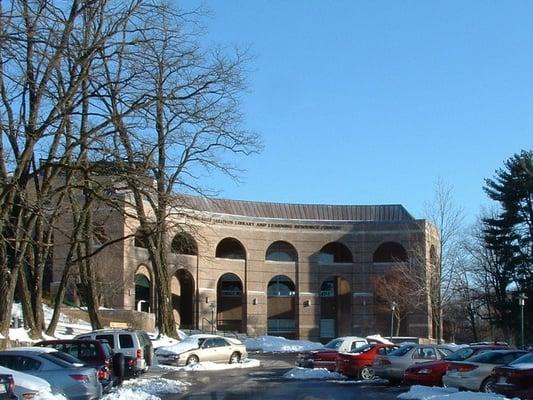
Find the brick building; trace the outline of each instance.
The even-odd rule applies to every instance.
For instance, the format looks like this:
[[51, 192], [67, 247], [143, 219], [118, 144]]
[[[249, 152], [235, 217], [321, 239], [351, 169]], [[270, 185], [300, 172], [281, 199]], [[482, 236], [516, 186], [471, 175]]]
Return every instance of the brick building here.
[[[209, 328], [213, 318], [219, 330], [241, 331], [253, 335], [269, 334], [297, 338], [320, 340], [346, 334], [365, 335], [378, 332], [384, 335], [390, 333], [390, 311], [376, 303], [374, 280], [396, 264], [403, 263], [423, 270], [429, 266], [430, 255], [439, 245], [435, 229], [427, 221], [414, 219], [401, 205], [358, 206], [285, 204], [185, 197], [179, 197], [180, 206], [169, 213], [169, 231], [168, 250], [172, 279], [172, 293], [176, 319], [182, 328]], [[102, 251], [96, 259], [97, 269], [103, 272], [108, 288], [103, 291], [107, 307], [125, 310], [121, 315], [148, 313], [156, 307], [152, 285], [153, 279], [147, 252], [136, 234], [138, 222], [112, 210], [101, 210], [98, 214], [107, 237], [131, 237]], [[401, 335], [431, 337], [432, 327], [427, 300], [402, 324]], [[54, 281], [59, 279], [65, 255], [59, 243], [54, 253]]]

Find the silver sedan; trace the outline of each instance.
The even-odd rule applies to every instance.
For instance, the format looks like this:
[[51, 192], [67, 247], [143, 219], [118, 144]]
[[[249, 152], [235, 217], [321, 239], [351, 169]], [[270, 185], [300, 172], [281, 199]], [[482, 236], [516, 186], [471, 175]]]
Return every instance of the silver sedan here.
[[491, 373], [494, 367], [509, 363], [528, 352], [517, 350], [495, 350], [480, 354], [471, 358], [464, 362], [454, 362], [449, 364], [448, 369], [442, 380], [444, 385], [447, 386], [476, 391], [488, 392], [492, 392], [493, 383], [491, 379]]
[[96, 370], [92, 368], [84, 367], [80, 361], [67, 354], [48, 348], [31, 347], [29, 348], [14, 348], [0, 351], [0, 365], [5, 367], [41, 378], [48, 382], [51, 385], [53, 392], [62, 393], [71, 400], [91, 400], [100, 398], [102, 391], [102, 387], [97, 378]]
[[393, 382], [400, 382], [403, 378], [404, 373], [407, 368], [413, 364], [439, 360], [452, 353], [456, 348], [445, 345], [436, 345], [430, 344], [426, 345], [406, 344], [388, 354], [387, 356], [379, 356], [375, 358], [372, 365], [375, 375]]
[[227, 363], [237, 363], [246, 358], [247, 358], [247, 352], [245, 347], [239, 340], [215, 335], [200, 334], [190, 336], [175, 345], [158, 348], [155, 353], [160, 364], [179, 365], [177, 366], [194, 364], [205, 361]]

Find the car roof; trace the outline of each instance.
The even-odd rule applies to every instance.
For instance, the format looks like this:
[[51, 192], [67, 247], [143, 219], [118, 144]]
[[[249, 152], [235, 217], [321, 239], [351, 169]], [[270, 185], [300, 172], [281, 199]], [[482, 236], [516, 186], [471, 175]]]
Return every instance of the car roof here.
[[8, 348], [1, 351], [12, 352], [23, 351], [23, 352], [44, 353], [48, 353], [57, 352], [59, 351], [53, 348], [43, 347], [11, 347], [13, 348]]
[[225, 338], [219, 335], [209, 334], [194, 334], [196, 335], [191, 335], [187, 337], [187, 339], [191, 338], [192, 339], [209, 338]]
[[97, 340], [89, 339], [59, 339], [57, 340], [47, 340], [41, 341], [35, 344], [35, 345], [48, 344], [66, 344], [85, 343], [89, 343], [100, 344], [101, 342]]

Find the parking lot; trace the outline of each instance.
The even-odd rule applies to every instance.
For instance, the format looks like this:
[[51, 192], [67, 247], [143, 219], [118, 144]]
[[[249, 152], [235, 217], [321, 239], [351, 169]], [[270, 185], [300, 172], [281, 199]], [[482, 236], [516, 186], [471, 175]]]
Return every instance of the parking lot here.
[[329, 400], [357, 398], [362, 400], [369, 399], [395, 399], [401, 393], [407, 391], [408, 387], [389, 386], [380, 381], [373, 383], [362, 383], [349, 380], [296, 380], [284, 378], [283, 375], [294, 367], [295, 354], [268, 353], [260, 354], [251, 353], [250, 358], [261, 360], [261, 368], [235, 369], [220, 371], [182, 371], [172, 372], [162, 375], [166, 378], [175, 379], [190, 383], [185, 393], [178, 395], [161, 396], [167, 400], [174, 399], [209, 400], [258, 399], [281, 400], [295, 399], [302, 400]]

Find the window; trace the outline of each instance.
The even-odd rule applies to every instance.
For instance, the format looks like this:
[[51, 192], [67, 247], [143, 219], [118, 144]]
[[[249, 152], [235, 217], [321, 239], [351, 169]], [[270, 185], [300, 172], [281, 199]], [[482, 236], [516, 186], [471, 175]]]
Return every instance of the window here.
[[230, 345], [224, 339], [220, 338], [217, 338], [213, 339], [215, 343], [215, 347], [224, 347]]
[[108, 342], [111, 348], [115, 348], [114, 337], [113, 335], [97, 335], [96, 338], [96, 340], [104, 340]]
[[322, 283], [320, 290], [320, 297], [334, 297], [335, 295], [335, 285], [333, 281], [326, 281]]
[[171, 245], [171, 252], [177, 254], [193, 255], [197, 255], [197, 246], [195, 241], [191, 235], [185, 232], [181, 232], [176, 234], [173, 239]]
[[216, 339], [205, 339], [204, 343], [203, 344], [202, 348], [204, 348], [204, 349], [217, 347], [215, 340]]
[[361, 341], [355, 341], [351, 343], [350, 351], [354, 351], [356, 349], [366, 345], [366, 343]]
[[246, 254], [245, 250], [243, 246], [237, 239], [231, 238], [224, 238], [218, 245], [216, 249], [216, 258], [236, 259], [240, 259], [244, 260], [246, 258]]
[[296, 292], [295, 290], [295, 286], [291, 279], [286, 276], [278, 275], [271, 279], [268, 285], [267, 292], [268, 296], [273, 297], [290, 297], [295, 296]]
[[294, 247], [290, 244], [286, 242], [282, 241], [276, 241], [269, 246], [266, 253], [265, 259], [269, 261], [286, 262], [295, 262], [298, 260], [297, 253]]
[[447, 356], [446, 355], [446, 360], [453, 361], [462, 361], [466, 359], [471, 356], [474, 352], [474, 348], [464, 348], [454, 352]]
[[320, 250], [318, 263], [323, 264], [348, 263], [352, 263], [353, 259], [352, 255], [350, 251], [344, 244], [337, 242], [333, 242], [326, 245]]
[[132, 336], [129, 334], [120, 334], [119, 337], [119, 342], [120, 348], [132, 348], [134, 347], [133, 340]]
[[15, 364], [16, 368], [12, 368], [19, 371], [35, 371], [39, 369], [41, 365], [41, 362], [29, 357], [21, 356], [17, 356], [15, 357], [14, 366]]
[[330, 349], [338, 349], [341, 345], [343, 340], [341, 339], [334, 339], [327, 343], [324, 347]]
[[236, 274], [228, 273], [223, 275], [220, 279], [218, 284], [221, 296], [226, 297], [242, 297], [242, 284], [239, 277]]
[[376, 250], [373, 255], [373, 263], [384, 263], [403, 262], [407, 262], [408, 260], [407, 252], [401, 244], [394, 242], [387, 242], [380, 245]]
[[440, 358], [445, 358], [449, 355], [451, 355], [453, 351], [449, 349], [443, 348], [438, 348], [437, 350], [440, 356]]
[[431, 348], [426, 347], [422, 348], [418, 348], [415, 352], [414, 351], [413, 358], [420, 359], [437, 359], [436, 353], [434, 348]]
[[410, 351], [413, 349], [414, 345], [404, 345], [406, 346], [401, 346], [401, 347], [391, 352], [390, 355], [400, 357], [405, 355]]

